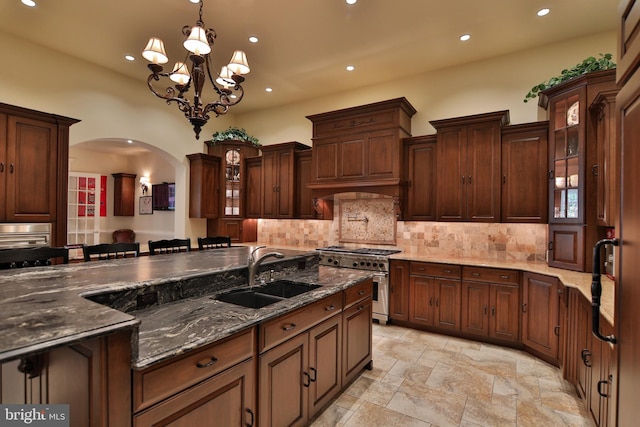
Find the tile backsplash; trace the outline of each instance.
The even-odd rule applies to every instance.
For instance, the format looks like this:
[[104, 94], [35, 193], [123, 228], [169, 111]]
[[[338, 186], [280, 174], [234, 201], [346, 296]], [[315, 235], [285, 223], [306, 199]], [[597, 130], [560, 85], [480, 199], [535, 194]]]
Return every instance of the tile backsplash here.
[[317, 248], [334, 245], [344, 245], [350, 247], [396, 247], [404, 252], [423, 256], [434, 255], [452, 257], [477, 258], [522, 261], [545, 261], [548, 228], [547, 224], [475, 223], [451, 222], [395, 221], [393, 198], [367, 193], [342, 193], [334, 196], [334, 220], [274, 220], [260, 219], [258, 223], [258, 241], [270, 245], [300, 246]]
[[[468, 223], [424, 222], [412, 221], [396, 221], [396, 247], [407, 253], [413, 253], [421, 255], [441, 255], [472, 258], [504, 259], [520, 261], [544, 261], [547, 244], [547, 224]], [[339, 220], [328, 221], [316, 220], [271, 220], [261, 219], [258, 223], [258, 241], [269, 245], [302, 246], [314, 248], [340, 244], [339, 227]], [[375, 246], [386, 246], [346, 243], [352, 247]]]

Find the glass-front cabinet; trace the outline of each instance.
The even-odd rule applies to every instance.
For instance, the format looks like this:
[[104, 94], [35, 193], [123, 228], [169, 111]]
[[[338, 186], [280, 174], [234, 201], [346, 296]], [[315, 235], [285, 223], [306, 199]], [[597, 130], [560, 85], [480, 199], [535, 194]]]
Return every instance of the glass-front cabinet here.
[[257, 220], [246, 218], [247, 179], [246, 174], [246, 159], [260, 155], [260, 150], [250, 143], [231, 140], [217, 143], [208, 147], [208, 154], [221, 158], [220, 189], [220, 213], [217, 219], [207, 219], [207, 234], [211, 236], [220, 235], [230, 235], [233, 242], [255, 241], [257, 237]]
[[553, 267], [587, 272], [591, 270], [590, 253], [595, 242], [604, 235], [604, 229], [597, 226], [596, 219], [597, 184], [598, 170], [596, 151], [598, 136], [593, 114], [588, 114], [590, 105], [601, 93], [615, 89], [615, 69], [583, 75], [541, 92], [539, 105], [548, 110], [549, 126], [549, 192], [548, 264]]
[[583, 223], [584, 164], [585, 140], [584, 135], [585, 105], [581, 103], [583, 88], [572, 92], [551, 104], [551, 114], [554, 118], [550, 142], [551, 169], [550, 174], [550, 194], [552, 194], [549, 215], [551, 222], [560, 223]]
[[241, 156], [239, 148], [229, 148], [225, 154], [225, 186], [224, 209], [223, 216], [232, 216], [239, 217], [241, 206], [240, 200], [241, 186], [241, 167], [240, 162]]

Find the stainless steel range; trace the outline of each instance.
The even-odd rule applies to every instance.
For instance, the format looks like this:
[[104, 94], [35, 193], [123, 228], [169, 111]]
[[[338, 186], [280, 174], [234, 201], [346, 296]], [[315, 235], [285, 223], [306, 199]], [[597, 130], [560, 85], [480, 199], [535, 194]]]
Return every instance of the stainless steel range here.
[[340, 246], [330, 246], [323, 248], [318, 248], [320, 255], [320, 265], [374, 271], [373, 286], [373, 319], [385, 324], [389, 321], [389, 255], [402, 251], [394, 249], [387, 249], [367, 248], [351, 249]]

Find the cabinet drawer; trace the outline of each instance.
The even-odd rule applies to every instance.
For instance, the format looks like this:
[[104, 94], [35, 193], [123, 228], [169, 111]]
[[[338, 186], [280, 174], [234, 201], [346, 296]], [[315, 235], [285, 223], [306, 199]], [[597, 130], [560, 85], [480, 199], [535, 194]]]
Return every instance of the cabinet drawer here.
[[345, 288], [344, 295], [344, 307], [345, 309], [349, 307], [359, 301], [365, 298], [372, 296], [373, 290], [372, 280], [368, 280], [364, 282], [346, 289]]
[[476, 267], [467, 267], [466, 265], [463, 269], [463, 279], [467, 280], [505, 284], [511, 284], [515, 285], [519, 284], [519, 272], [514, 270]]
[[251, 329], [229, 338], [221, 342], [188, 353], [180, 359], [141, 371], [134, 371], [134, 412], [147, 407], [186, 388], [218, 373], [252, 356], [254, 352], [255, 328]]
[[410, 262], [410, 275], [417, 275], [430, 276], [459, 279], [461, 276], [461, 268], [460, 266], [444, 264], [417, 262]]
[[290, 313], [264, 323], [260, 325], [260, 353], [306, 330], [310, 327], [342, 311], [342, 292], [335, 294]]

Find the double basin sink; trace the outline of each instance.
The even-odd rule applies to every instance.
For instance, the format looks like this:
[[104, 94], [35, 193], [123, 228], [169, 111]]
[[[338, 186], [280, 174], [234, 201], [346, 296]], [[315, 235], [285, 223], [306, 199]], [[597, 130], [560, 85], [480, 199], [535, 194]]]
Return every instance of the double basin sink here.
[[249, 308], [260, 308], [313, 290], [321, 286], [321, 285], [298, 282], [287, 280], [276, 280], [262, 285], [249, 288], [237, 289], [218, 295], [215, 299], [221, 301]]

